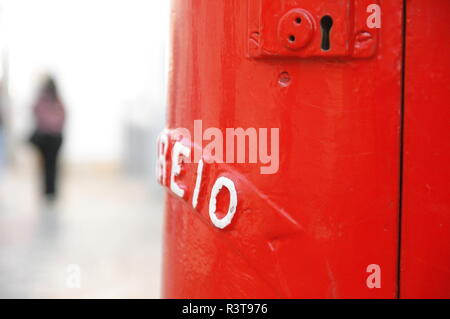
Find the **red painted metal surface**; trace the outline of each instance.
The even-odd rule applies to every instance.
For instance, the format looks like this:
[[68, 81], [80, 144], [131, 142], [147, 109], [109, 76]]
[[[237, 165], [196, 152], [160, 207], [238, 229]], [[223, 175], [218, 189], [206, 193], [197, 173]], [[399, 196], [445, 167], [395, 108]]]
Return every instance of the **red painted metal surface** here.
[[[251, 59], [248, 55], [249, 0], [174, 0], [172, 7], [173, 34], [168, 119], [168, 130], [183, 127], [194, 131], [193, 120], [202, 119], [203, 127], [230, 128], [280, 128], [280, 166], [277, 174], [261, 176], [259, 166], [252, 164], [205, 164], [197, 208], [191, 204], [196, 177], [197, 164], [184, 164], [176, 181], [186, 191], [184, 200], [168, 191], [166, 202], [163, 275], [163, 297], [172, 298], [262, 297], [267, 298], [395, 298], [397, 293], [401, 88], [402, 54], [402, 0], [379, 1], [384, 13], [375, 57], [364, 59], [340, 58], [279, 58]], [[230, 225], [224, 229], [215, 228], [207, 214], [212, 185], [219, 175], [234, 180], [238, 198], [236, 213]], [[381, 267], [381, 288], [368, 288], [366, 267], [374, 263]], [[171, 142], [167, 154], [167, 172], [171, 171], [170, 155], [174, 148]], [[301, 1], [284, 1], [300, 6]], [[338, 29], [339, 16], [333, 26]]]
[[404, 157], [401, 274], [401, 283], [400, 296], [406, 298], [450, 298], [450, 141], [450, 118], [449, 114], [450, 88], [450, 61], [448, 57], [450, 50], [450, 38], [447, 27], [450, 9], [450, 2], [445, 0], [429, 1], [409, 0], [407, 4], [405, 104], [404, 133]]

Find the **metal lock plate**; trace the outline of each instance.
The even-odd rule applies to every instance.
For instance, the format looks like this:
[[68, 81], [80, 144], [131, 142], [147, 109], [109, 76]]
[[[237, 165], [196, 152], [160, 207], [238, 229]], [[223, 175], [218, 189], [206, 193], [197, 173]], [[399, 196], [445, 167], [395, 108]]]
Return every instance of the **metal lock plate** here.
[[368, 10], [370, 5], [377, 4], [376, 0], [249, 0], [248, 11], [248, 55], [252, 58], [277, 57], [298, 57], [302, 58], [315, 57], [333, 57], [366, 58], [374, 56], [377, 50], [379, 33], [377, 29], [368, 28], [367, 20], [371, 14]]

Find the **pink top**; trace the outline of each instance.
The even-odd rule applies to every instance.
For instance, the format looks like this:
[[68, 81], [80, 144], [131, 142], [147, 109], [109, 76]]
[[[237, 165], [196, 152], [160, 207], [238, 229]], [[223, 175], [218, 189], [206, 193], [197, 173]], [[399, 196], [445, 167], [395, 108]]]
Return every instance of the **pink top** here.
[[37, 130], [44, 133], [61, 133], [63, 129], [65, 120], [65, 113], [64, 108], [61, 102], [56, 100], [56, 101], [44, 95], [45, 96], [41, 96], [34, 107], [34, 112], [37, 124]]

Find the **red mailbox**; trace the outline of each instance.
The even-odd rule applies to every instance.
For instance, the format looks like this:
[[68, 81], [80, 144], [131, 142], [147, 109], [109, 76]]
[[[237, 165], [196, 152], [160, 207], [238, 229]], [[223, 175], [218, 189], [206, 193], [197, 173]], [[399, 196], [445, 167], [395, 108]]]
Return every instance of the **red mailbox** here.
[[450, 7], [449, 1], [353, 0], [174, 0], [172, 4], [172, 49], [167, 130], [159, 137], [158, 160], [159, 182], [167, 188], [164, 245], [163, 298], [359, 298], [450, 297], [449, 110], [448, 53], [450, 42], [444, 26]]

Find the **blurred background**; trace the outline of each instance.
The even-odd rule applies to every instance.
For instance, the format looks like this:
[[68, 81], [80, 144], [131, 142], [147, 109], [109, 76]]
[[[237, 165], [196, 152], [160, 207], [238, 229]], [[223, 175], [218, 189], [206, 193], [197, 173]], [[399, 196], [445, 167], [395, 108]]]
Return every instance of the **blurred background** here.
[[[154, 175], [156, 135], [164, 128], [165, 112], [169, 1], [129, 0], [0, 0], [0, 298], [159, 298], [163, 191], [156, 184]], [[29, 140], [36, 128], [36, 115], [33, 108], [39, 98], [43, 80], [49, 73], [55, 79], [65, 114], [57, 196], [50, 200], [42, 195], [41, 167], [43, 158]]]

